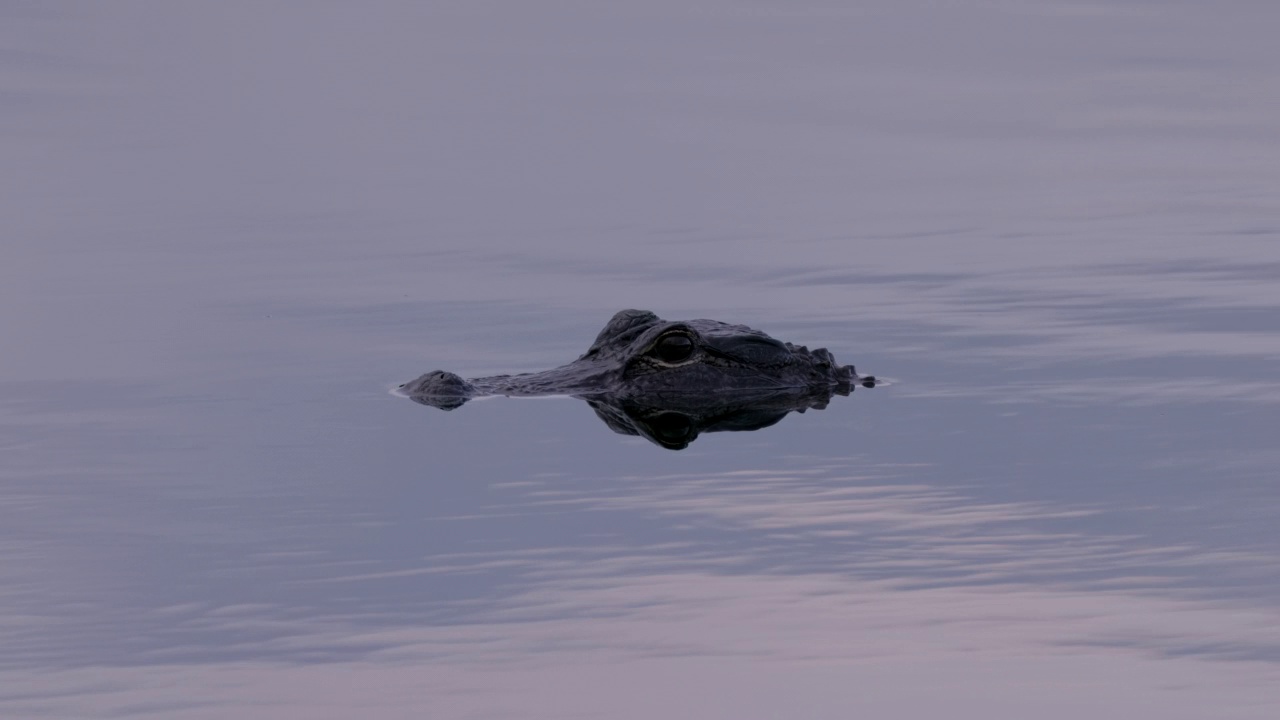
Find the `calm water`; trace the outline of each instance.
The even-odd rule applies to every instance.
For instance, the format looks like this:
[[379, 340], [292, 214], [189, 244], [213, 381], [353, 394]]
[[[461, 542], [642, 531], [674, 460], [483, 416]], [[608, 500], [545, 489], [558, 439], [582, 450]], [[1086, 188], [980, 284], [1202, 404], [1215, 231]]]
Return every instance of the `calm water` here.
[[[1280, 91], [1280, 4], [1257, 2], [671, 2], [639, 3], [172, 4], [0, 4], [0, 716], [7, 718], [660, 718], [1037, 717], [1275, 718], [1280, 701]], [[578, 356], [616, 309], [745, 323], [894, 381], [756, 433], [710, 433], [679, 453], [611, 432], [577, 399], [485, 399], [447, 413], [391, 396], [392, 386], [439, 367], [468, 376], [547, 369]]]

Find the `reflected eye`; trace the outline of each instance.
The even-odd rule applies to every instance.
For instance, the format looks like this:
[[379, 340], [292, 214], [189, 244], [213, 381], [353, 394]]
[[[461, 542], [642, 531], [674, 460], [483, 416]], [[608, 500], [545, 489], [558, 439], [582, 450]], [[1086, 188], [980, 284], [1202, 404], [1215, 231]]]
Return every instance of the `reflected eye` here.
[[650, 427], [655, 438], [665, 445], [671, 446], [687, 444], [696, 434], [692, 419], [684, 414], [673, 412], [665, 412], [650, 419]]
[[656, 357], [665, 362], [676, 363], [686, 360], [692, 355], [694, 347], [692, 339], [686, 335], [680, 334], [671, 334], [662, 338], [656, 343], [653, 352]]

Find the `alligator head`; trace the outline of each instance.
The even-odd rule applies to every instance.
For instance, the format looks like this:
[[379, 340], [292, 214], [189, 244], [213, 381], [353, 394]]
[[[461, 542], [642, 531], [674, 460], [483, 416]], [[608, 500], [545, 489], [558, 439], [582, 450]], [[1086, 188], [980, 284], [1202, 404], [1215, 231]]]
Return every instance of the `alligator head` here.
[[874, 387], [875, 377], [857, 375], [853, 366], [840, 366], [826, 349], [813, 350], [783, 342], [748, 327], [709, 320], [666, 321], [647, 311], [625, 310], [615, 314], [583, 356], [566, 365], [542, 372], [466, 379], [448, 371], [433, 371], [401, 386], [402, 392], [416, 402], [451, 411], [471, 398], [488, 395], [527, 396], [566, 394], [587, 400], [605, 422], [618, 432], [642, 435], [666, 447], [682, 447], [701, 431], [756, 429], [775, 423], [789, 412], [824, 407], [833, 394], [847, 395], [855, 385]]
[[456, 408], [469, 398], [487, 395], [530, 396], [556, 394], [581, 395], [612, 394], [632, 397], [690, 393], [703, 395], [737, 391], [797, 388], [848, 388], [854, 384], [874, 386], [875, 378], [858, 376], [852, 365], [840, 366], [826, 349], [813, 350], [783, 342], [748, 327], [709, 320], [666, 321], [647, 311], [625, 310], [614, 315], [585, 354], [567, 365], [543, 372], [464, 379], [450, 372], [434, 371], [401, 386], [403, 392], [419, 402], [447, 409]]

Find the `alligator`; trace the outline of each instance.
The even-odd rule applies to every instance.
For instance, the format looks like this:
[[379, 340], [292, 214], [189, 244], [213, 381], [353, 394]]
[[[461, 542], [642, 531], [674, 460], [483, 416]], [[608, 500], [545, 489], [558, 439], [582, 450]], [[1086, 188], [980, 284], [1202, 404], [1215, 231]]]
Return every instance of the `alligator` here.
[[585, 399], [608, 425], [620, 433], [642, 435], [665, 447], [682, 448], [702, 431], [757, 429], [775, 423], [789, 412], [824, 407], [833, 395], [848, 395], [855, 386], [873, 387], [878, 383], [873, 376], [859, 376], [852, 365], [839, 366], [826, 348], [812, 349], [780, 341], [749, 327], [710, 320], [666, 321], [649, 311], [624, 310], [614, 315], [585, 354], [567, 365], [541, 372], [464, 379], [454, 373], [436, 370], [400, 386], [401, 392], [416, 402], [451, 411], [473, 398], [491, 395], [520, 396], [569, 395]]

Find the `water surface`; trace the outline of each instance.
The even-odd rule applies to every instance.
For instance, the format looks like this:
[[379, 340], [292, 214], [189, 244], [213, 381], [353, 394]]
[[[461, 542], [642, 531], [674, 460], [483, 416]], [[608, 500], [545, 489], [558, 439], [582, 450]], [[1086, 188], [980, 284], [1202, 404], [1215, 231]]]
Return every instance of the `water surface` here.
[[[1271, 718], [1280, 702], [1280, 497], [1274, 429], [1280, 422], [1280, 60], [1273, 3], [995, 2], [744, 3], [721, 1], [607, 7], [577, 2], [275, 6], [255, 4], [10, 5], [0, 11], [0, 328], [0, 715], [7, 717], [322, 718], [1013, 717]], [[617, 309], [745, 323], [895, 381], [754, 433], [710, 433], [679, 453], [611, 432], [577, 399], [486, 399], [446, 413], [391, 396], [391, 387], [437, 367], [472, 376], [547, 369], [577, 357]]]

